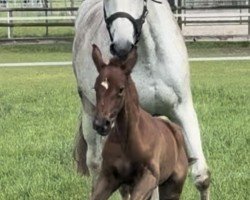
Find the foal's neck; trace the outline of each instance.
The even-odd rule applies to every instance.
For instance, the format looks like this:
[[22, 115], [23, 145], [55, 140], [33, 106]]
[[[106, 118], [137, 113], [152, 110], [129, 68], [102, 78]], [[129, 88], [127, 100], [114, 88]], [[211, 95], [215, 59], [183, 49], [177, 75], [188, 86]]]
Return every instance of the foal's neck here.
[[128, 139], [137, 135], [138, 135], [137, 131], [137, 128], [140, 116], [140, 109], [138, 96], [136, 88], [134, 83], [131, 78], [130, 76], [128, 82], [128, 83], [125, 89], [125, 96], [124, 105], [119, 114], [118, 113], [117, 121], [118, 131], [120, 135], [124, 138]]

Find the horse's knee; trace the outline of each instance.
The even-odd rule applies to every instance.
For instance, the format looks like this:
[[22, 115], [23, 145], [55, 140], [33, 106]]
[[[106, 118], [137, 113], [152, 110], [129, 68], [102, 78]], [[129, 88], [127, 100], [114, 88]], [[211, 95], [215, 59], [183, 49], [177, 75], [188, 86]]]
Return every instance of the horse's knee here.
[[86, 162], [88, 167], [91, 172], [91, 174], [95, 174], [99, 172], [100, 171], [101, 163], [98, 159], [91, 156], [87, 156], [87, 158]]
[[203, 200], [209, 200], [210, 197], [209, 190], [211, 179], [211, 174], [209, 170], [207, 170], [206, 173], [199, 175], [198, 174], [195, 178], [194, 176], [195, 180], [195, 185], [198, 190], [199, 190], [200, 194], [200, 199]]
[[198, 190], [201, 191], [207, 190], [209, 188], [211, 180], [211, 173], [208, 169], [204, 174], [199, 174], [194, 177], [195, 178], [194, 182], [195, 180], [195, 185]]

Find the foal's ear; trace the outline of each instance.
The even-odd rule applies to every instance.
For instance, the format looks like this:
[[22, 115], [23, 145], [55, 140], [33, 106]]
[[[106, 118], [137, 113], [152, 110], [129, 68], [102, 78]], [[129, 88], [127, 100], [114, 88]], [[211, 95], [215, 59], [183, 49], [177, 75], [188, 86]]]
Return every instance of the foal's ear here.
[[97, 45], [93, 44], [92, 47], [93, 48], [92, 51], [92, 58], [95, 64], [97, 71], [100, 72], [102, 68], [105, 64], [102, 58], [102, 55], [100, 50]]
[[132, 72], [132, 70], [135, 65], [136, 64], [138, 55], [137, 54], [137, 47], [133, 47], [133, 48], [130, 53], [129, 53], [127, 58], [123, 63], [122, 67], [125, 73], [128, 75]]

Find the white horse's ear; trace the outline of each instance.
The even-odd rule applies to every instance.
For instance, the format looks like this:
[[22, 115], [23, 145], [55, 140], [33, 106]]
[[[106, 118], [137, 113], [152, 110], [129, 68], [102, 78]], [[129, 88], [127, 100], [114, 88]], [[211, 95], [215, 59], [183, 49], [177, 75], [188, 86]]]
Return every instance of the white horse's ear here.
[[137, 49], [138, 48], [134, 47], [133, 48], [129, 54], [128, 55], [126, 60], [124, 61], [122, 66], [125, 73], [128, 75], [132, 72], [132, 70], [134, 67], [137, 61], [137, 57], [138, 57], [137, 53]]
[[105, 66], [105, 64], [103, 60], [101, 52], [98, 46], [94, 44], [92, 46], [93, 50], [92, 48], [92, 58], [94, 62], [98, 72], [100, 72], [103, 66]]

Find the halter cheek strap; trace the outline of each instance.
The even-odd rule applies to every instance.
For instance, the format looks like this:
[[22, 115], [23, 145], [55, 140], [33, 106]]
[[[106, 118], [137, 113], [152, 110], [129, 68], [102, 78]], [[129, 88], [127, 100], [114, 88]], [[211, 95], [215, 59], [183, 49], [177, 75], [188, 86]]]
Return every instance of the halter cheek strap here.
[[137, 44], [140, 38], [141, 32], [142, 27], [145, 21], [145, 19], [148, 13], [147, 4], [147, 0], [144, 0], [144, 5], [142, 15], [137, 19], [134, 18], [129, 14], [125, 12], [117, 12], [113, 14], [107, 18], [105, 7], [103, 5], [104, 13], [104, 17], [106, 24], [107, 30], [108, 30], [111, 41], [113, 41], [113, 38], [111, 33], [110, 30], [112, 23], [112, 22], [118, 18], [125, 18], [129, 20], [133, 25], [135, 32], [135, 44]]

